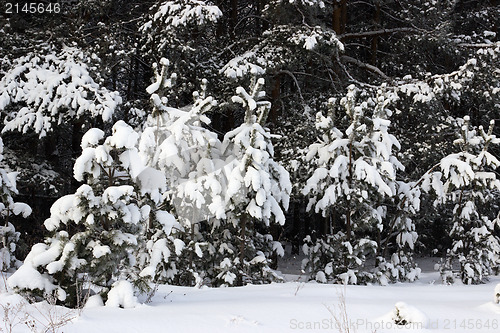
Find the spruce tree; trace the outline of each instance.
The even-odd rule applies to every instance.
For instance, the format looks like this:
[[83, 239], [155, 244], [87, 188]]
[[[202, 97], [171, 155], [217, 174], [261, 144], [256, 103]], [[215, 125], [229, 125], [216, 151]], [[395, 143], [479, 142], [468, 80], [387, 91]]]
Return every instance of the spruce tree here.
[[57, 126], [62, 126], [65, 122], [72, 123], [79, 119], [87, 120], [93, 117], [100, 117], [105, 121], [110, 121], [118, 105], [123, 101], [117, 92], [110, 91], [101, 85], [100, 78], [92, 75], [92, 62], [97, 61], [76, 47], [65, 47], [62, 51], [58, 52], [49, 48], [41, 54], [35, 53], [16, 59], [11, 68], [0, 80], [0, 109], [4, 114], [4, 126], [1, 132], [16, 131], [26, 133], [32, 130], [41, 137], [45, 136]]

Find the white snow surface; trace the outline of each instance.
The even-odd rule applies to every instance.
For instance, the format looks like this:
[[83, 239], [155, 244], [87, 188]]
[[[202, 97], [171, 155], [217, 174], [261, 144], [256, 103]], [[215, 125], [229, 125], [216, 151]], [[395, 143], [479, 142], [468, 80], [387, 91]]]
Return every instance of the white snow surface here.
[[[422, 273], [421, 279], [414, 283], [401, 283], [384, 286], [348, 286], [319, 284], [314, 282], [304, 283], [304, 276], [284, 275], [289, 282], [266, 285], [250, 285], [243, 287], [213, 289], [209, 288], [195, 288], [160, 285], [149, 303], [145, 303], [148, 295], [139, 295], [137, 305], [126, 283], [120, 282], [115, 295], [111, 292], [107, 305], [121, 306], [126, 308], [104, 306], [94, 297], [80, 315], [74, 310], [74, 319], [60, 330], [66, 333], [87, 332], [131, 333], [136, 332], [215, 332], [338, 332], [333, 314], [339, 314], [339, 295], [345, 296], [350, 332], [421, 332], [440, 333], [497, 332], [500, 324], [500, 305], [494, 303], [492, 299], [496, 284], [500, 283], [500, 277], [493, 277], [489, 283], [478, 285], [441, 285], [438, 272]], [[398, 302], [404, 302], [407, 310], [415, 317], [423, 313], [427, 322], [427, 329], [418, 323], [398, 326], [393, 323], [391, 316]], [[19, 296], [3, 292], [0, 295], [0, 304], [16, 304], [23, 301]], [[43, 310], [41, 303], [24, 307], [43, 322], [44, 318], [33, 307]], [[25, 325], [17, 325], [13, 332], [31, 332]], [[61, 316], [71, 310], [57, 306], [57, 312]]]

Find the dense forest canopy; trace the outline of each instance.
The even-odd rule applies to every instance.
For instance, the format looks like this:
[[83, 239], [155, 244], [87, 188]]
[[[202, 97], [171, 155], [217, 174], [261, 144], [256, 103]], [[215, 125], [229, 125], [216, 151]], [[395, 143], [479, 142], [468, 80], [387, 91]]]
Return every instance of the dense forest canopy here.
[[151, 280], [186, 285], [238, 285], [280, 280], [274, 269], [286, 245], [306, 256], [303, 266], [319, 282], [382, 283], [417, 280], [420, 270], [413, 259], [419, 254], [443, 257], [440, 269], [444, 280], [451, 283], [457, 278], [467, 283], [480, 283], [497, 272], [500, 262], [500, 201], [498, 121], [500, 117], [499, 4], [497, 0], [212, 0], [145, 1], [141, 0], [47, 0], [30, 13], [28, 1], [3, 1], [0, 16], [0, 107], [2, 147], [0, 164], [3, 270], [17, 267], [40, 283], [27, 285], [14, 274], [10, 285], [35, 294], [56, 292], [60, 300], [75, 305], [79, 280], [89, 281], [106, 293], [116, 281], [127, 280], [144, 289]]

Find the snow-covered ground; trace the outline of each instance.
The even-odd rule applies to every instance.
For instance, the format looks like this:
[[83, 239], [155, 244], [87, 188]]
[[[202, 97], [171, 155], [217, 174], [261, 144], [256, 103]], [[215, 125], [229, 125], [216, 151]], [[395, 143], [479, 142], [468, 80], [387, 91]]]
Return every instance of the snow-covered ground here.
[[[8, 316], [4, 316], [2, 329], [9, 333], [8, 324], [17, 324], [10, 332], [33, 332], [24, 322], [26, 318], [34, 321], [34, 331], [41, 332], [51, 322], [65, 321], [68, 317], [73, 319], [54, 332], [74, 333], [110, 332], [239, 332], [401, 332], [500, 332], [500, 305], [493, 302], [495, 286], [500, 282], [500, 277], [493, 277], [489, 283], [475, 286], [453, 285], [441, 285], [438, 273], [431, 270], [423, 273], [420, 280], [412, 284], [402, 283], [386, 286], [344, 286], [302, 282], [304, 277], [292, 274], [284, 274], [289, 282], [266, 285], [251, 285], [243, 287], [213, 289], [209, 288], [198, 289], [172, 286], [160, 286], [148, 303], [147, 296], [139, 296], [140, 305], [130, 309], [103, 307], [89, 307], [80, 312], [42, 303], [31, 305], [26, 304], [17, 306], [23, 300], [20, 296], [3, 292], [0, 296], [0, 303], [4, 309], [9, 308]], [[397, 326], [395, 322], [396, 303], [400, 315], [413, 323]], [[342, 309], [342, 298], [345, 298], [346, 313]], [[347, 323], [349, 330], [337, 328]], [[291, 261], [284, 267], [284, 271], [292, 266]]]

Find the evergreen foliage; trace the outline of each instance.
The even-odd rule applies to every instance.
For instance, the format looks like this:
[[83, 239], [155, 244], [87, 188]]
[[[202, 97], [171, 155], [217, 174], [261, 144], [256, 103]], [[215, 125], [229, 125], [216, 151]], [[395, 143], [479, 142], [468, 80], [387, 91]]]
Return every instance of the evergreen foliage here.
[[89, 57], [77, 49], [67, 47], [60, 53], [52, 52], [46, 55], [31, 54], [25, 57], [18, 58], [10, 71], [5, 74], [0, 82], [0, 88], [3, 92], [0, 96], [0, 111], [4, 111], [11, 104], [18, 105], [5, 116], [3, 132], [16, 130], [23, 133], [33, 130], [42, 137], [52, 130], [53, 125], [60, 125], [64, 122], [71, 122], [84, 116], [91, 117], [101, 116], [104, 121], [110, 121], [113, 114], [121, 99], [117, 92], [111, 92], [94, 81], [90, 75], [88, 65]]
[[[1, 187], [0, 196], [1, 200], [0, 205], [0, 216], [3, 224], [0, 227], [0, 236], [2, 242], [0, 252], [0, 271], [4, 272], [12, 268], [16, 268], [20, 264], [15, 254], [17, 243], [20, 237], [20, 233], [17, 232], [11, 220], [14, 215], [21, 215], [25, 218], [32, 213], [31, 207], [24, 203], [16, 202], [13, 197], [19, 193], [16, 186], [17, 172], [8, 172], [5, 168], [0, 168], [0, 181]], [[0, 137], [0, 163], [3, 159], [3, 148], [4, 148], [2, 139]]]
[[497, 200], [500, 183], [494, 171], [500, 164], [497, 158], [487, 151], [489, 147], [500, 142], [493, 133], [494, 121], [491, 121], [488, 131], [484, 130], [482, 126], [477, 129], [470, 128], [470, 118], [466, 116], [457, 121], [461, 133], [460, 137], [453, 142], [462, 149], [459, 153], [451, 154], [442, 159], [439, 164], [440, 170], [427, 174], [423, 187], [436, 192], [437, 197], [435, 205], [453, 205], [453, 214], [450, 218], [450, 227], [449, 233], [453, 242], [447, 251], [445, 259], [441, 267], [441, 272], [445, 282], [453, 282], [453, 265], [458, 262], [460, 279], [467, 284], [477, 284], [483, 282], [492, 274], [499, 263], [500, 247], [500, 239], [495, 229], [500, 227], [498, 215], [491, 213], [491, 203]]
[[[90, 129], [82, 139], [82, 153], [75, 163], [74, 175], [77, 180], [86, 182], [73, 193], [58, 199], [51, 208], [51, 216], [43, 223], [51, 235], [42, 243], [36, 244], [28, 255], [23, 265], [8, 280], [10, 286], [28, 294], [39, 295], [55, 293], [59, 300], [74, 306], [83, 300], [82, 287], [87, 288], [101, 294], [105, 297], [114, 283], [121, 280], [129, 280], [141, 287], [141, 266], [144, 249], [151, 244], [146, 244], [145, 232], [149, 223], [154, 224], [150, 219], [155, 218], [162, 226], [164, 231], [171, 230], [176, 221], [169, 213], [157, 211], [150, 205], [165, 186], [165, 180], [156, 173], [150, 173], [146, 167], [141, 165], [136, 146], [139, 136], [131, 127], [120, 121], [113, 126], [112, 135], [104, 139], [104, 131], [97, 129]], [[151, 251], [150, 266], [156, 255], [153, 244]], [[27, 282], [24, 277], [27, 273], [31, 280]]]
[[288, 172], [279, 164], [273, 160], [274, 151], [269, 130], [263, 127], [265, 123], [271, 104], [265, 100], [264, 79], [253, 78], [249, 92], [241, 86], [236, 89], [237, 95], [232, 97], [232, 102], [241, 104], [245, 111], [244, 123], [226, 134], [222, 143], [222, 150], [227, 162], [226, 170], [228, 179], [226, 197], [226, 203], [229, 211], [226, 215], [227, 223], [232, 224], [237, 231], [232, 237], [237, 239], [237, 250], [233, 250], [233, 257], [223, 259], [235, 271], [231, 274], [226, 272], [224, 279], [230, 280], [228, 284], [244, 284], [248, 282], [267, 281], [277, 278], [269, 268], [270, 255], [274, 252], [283, 256], [283, 250], [280, 243], [273, 241], [272, 236], [265, 233], [272, 222], [282, 225], [286, 222], [282, 207], [287, 210], [291, 188]]
[[[391, 207], [404, 196], [400, 188], [409, 185], [396, 181], [396, 171], [405, 169], [393, 152], [401, 146], [398, 141], [388, 130], [392, 113], [387, 107], [396, 96], [379, 90], [375, 97], [364, 96], [352, 85], [346, 96], [338, 102], [346, 114], [337, 114], [337, 110], [333, 104], [327, 117], [318, 112], [316, 124], [317, 128], [324, 133], [320, 142], [310, 146], [307, 158], [317, 166], [303, 189], [304, 194], [312, 194], [306, 209], [322, 213], [330, 223], [327, 238], [315, 246], [304, 246], [304, 252], [311, 256], [311, 260], [306, 262], [316, 279], [322, 282], [339, 279], [356, 284], [358, 279], [374, 279], [371, 275], [365, 276], [366, 272], [363, 268], [367, 257], [378, 257], [379, 264], [383, 270], [392, 269], [388, 277], [405, 279], [405, 269], [401, 268], [403, 275], [400, 277], [396, 267], [402, 264], [396, 253], [389, 268], [383, 263], [382, 236], [389, 227], [388, 214]], [[391, 225], [390, 233], [396, 231], [399, 237], [398, 246], [402, 249], [406, 245], [413, 249], [417, 237], [411, 219], [394, 222], [397, 226]], [[418, 210], [418, 196], [411, 204]], [[346, 129], [342, 131], [336, 126], [346, 124]], [[322, 259], [317, 257], [320, 251], [327, 257]], [[386, 275], [380, 276], [385, 284]], [[395, 219], [399, 212], [392, 212]], [[402, 263], [407, 263], [407, 257]]]

